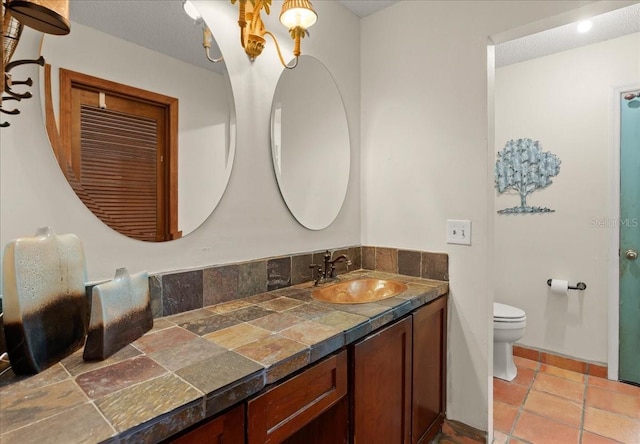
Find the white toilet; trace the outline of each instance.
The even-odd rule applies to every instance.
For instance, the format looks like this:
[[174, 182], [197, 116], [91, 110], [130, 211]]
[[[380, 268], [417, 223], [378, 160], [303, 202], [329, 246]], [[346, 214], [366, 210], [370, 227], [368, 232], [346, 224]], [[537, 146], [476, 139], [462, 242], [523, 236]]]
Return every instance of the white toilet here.
[[494, 340], [493, 371], [493, 376], [504, 380], [511, 381], [517, 376], [517, 370], [513, 361], [513, 343], [523, 337], [526, 325], [526, 315], [523, 310], [509, 305], [494, 302], [493, 318]]

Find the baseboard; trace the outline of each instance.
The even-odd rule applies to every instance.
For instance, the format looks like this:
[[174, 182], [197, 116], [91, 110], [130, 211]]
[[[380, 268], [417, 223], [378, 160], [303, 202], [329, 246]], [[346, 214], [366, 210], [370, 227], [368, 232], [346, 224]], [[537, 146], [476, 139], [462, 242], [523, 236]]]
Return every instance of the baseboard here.
[[[435, 421], [431, 425], [425, 433], [417, 440], [417, 444], [427, 444], [432, 442], [441, 432], [442, 426], [445, 419], [444, 413], [440, 413]], [[416, 442], [416, 440], [412, 440], [412, 442]]]
[[513, 349], [513, 355], [519, 357], [550, 365], [579, 373], [603, 378], [607, 378], [608, 367], [600, 363], [595, 363], [581, 360], [571, 357], [565, 356], [544, 350], [527, 347], [518, 344], [514, 344]]
[[442, 427], [442, 431], [438, 442], [443, 444], [448, 443], [460, 443], [471, 444], [480, 443], [485, 444], [487, 441], [487, 433], [485, 432], [458, 421], [450, 420], [445, 418]]

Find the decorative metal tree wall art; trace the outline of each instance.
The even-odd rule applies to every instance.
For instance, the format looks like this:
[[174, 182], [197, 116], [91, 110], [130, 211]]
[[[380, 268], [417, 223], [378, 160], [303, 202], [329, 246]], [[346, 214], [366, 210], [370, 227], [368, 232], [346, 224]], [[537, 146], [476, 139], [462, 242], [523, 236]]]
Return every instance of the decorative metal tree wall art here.
[[537, 190], [545, 188], [552, 183], [551, 178], [559, 174], [561, 161], [555, 154], [548, 152], [542, 152], [540, 142], [528, 138], [508, 141], [502, 150], [498, 152], [495, 168], [495, 184], [500, 194], [508, 190], [512, 190], [518, 193], [521, 201], [520, 206], [498, 210], [499, 214], [540, 213], [553, 212], [556, 211], [548, 208], [528, 206], [526, 200], [527, 196]]

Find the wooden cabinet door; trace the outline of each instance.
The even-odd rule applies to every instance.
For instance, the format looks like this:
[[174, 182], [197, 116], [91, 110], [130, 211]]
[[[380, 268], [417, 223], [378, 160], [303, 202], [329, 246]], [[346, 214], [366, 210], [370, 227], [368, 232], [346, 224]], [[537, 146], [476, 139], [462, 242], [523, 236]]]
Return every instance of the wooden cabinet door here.
[[444, 296], [417, 310], [413, 315], [413, 390], [412, 413], [412, 443], [428, 442], [436, 435], [444, 419], [446, 403], [446, 351], [447, 297]]
[[371, 335], [353, 347], [353, 396], [352, 401], [353, 423], [353, 438], [355, 444], [398, 444], [410, 442], [411, 420], [411, 382], [412, 360], [412, 318], [408, 317]]
[[213, 419], [177, 438], [169, 441], [174, 444], [243, 444], [245, 433], [245, 409], [243, 403], [230, 411]]

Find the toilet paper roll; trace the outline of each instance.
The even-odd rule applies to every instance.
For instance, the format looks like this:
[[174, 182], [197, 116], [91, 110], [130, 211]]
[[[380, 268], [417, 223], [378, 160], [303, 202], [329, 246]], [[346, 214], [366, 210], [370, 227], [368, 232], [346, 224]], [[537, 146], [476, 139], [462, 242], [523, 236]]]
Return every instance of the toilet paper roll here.
[[555, 294], [563, 295], [567, 295], [568, 293], [568, 288], [569, 286], [568, 281], [564, 280], [556, 279], [552, 279], [551, 282], [551, 292]]

